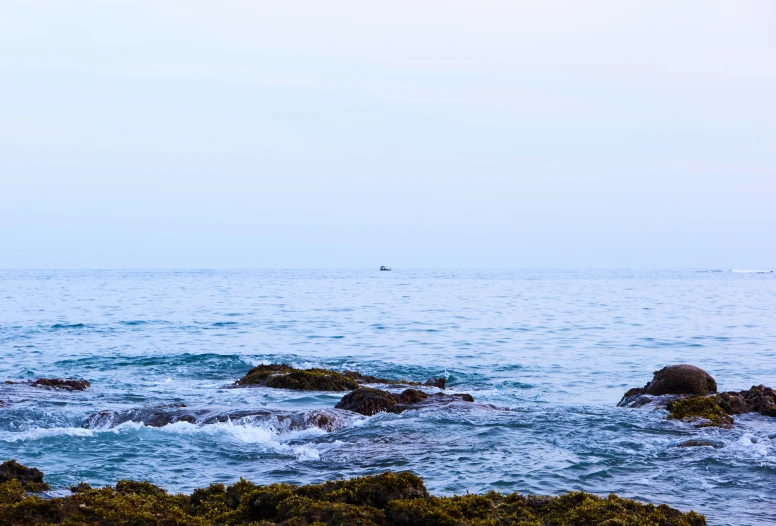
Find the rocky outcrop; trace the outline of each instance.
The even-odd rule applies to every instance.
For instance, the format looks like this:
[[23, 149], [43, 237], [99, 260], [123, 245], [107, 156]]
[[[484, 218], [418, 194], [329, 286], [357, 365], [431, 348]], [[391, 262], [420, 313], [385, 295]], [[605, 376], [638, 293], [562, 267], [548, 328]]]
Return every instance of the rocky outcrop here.
[[245, 376], [236, 382], [236, 386], [242, 387], [255, 386], [260, 386], [308, 391], [346, 391], [357, 389], [359, 385], [355, 380], [342, 373], [330, 370], [317, 368], [300, 370], [284, 364], [272, 364], [270, 365], [259, 365], [250, 370]]
[[83, 391], [89, 388], [91, 384], [89, 381], [83, 379], [63, 378], [40, 378], [36, 380], [29, 380], [22, 382], [6, 381], [6, 384], [13, 385], [28, 385], [32, 387], [45, 388], [72, 391]]
[[474, 402], [473, 396], [467, 394], [458, 394], [448, 395], [441, 393], [430, 394], [414, 389], [408, 389], [400, 393], [396, 394], [381, 390], [367, 387], [360, 387], [342, 398], [335, 408], [356, 412], [366, 416], [372, 416], [380, 412], [399, 413], [409, 409], [418, 409], [438, 405], [443, 405], [455, 402]]
[[660, 396], [665, 395], [705, 395], [717, 392], [716, 380], [702, 369], [688, 364], [666, 366], [653, 374], [653, 379], [642, 388], [634, 388], [627, 391], [618, 405], [626, 406], [629, 402], [642, 395]]
[[689, 365], [684, 364], [666, 367], [654, 373], [654, 378], [642, 388], [630, 389], [619, 402], [617, 406], [634, 408], [639, 407], [664, 408], [668, 410], [670, 419], [697, 422], [698, 427], [712, 426], [728, 428], [734, 425], [733, 415], [757, 413], [767, 416], [776, 417], [776, 391], [763, 385], [755, 386], [743, 391], [729, 391], [717, 393], [716, 381], [702, 369]]
[[694, 512], [684, 513], [664, 505], [643, 504], [611, 495], [605, 498], [581, 492], [573, 492], [556, 497], [496, 493], [443, 497], [430, 496], [421, 478], [409, 472], [388, 472], [377, 475], [301, 486], [282, 483], [259, 487], [243, 479], [232, 485], [214, 484], [206, 488], [195, 490], [190, 496], [169, 494], [163, 489], [147, 482], [119, 481], [116, 486], [90, 490], [87, 484], [77, 486], [78, 491], [71, 496], [45, 499], [35, 495], [28, 496], [15, 478], [0, 484], [0, 524], [80, 524], [85, 525], [124, 524], [248, 524], [300, 526], [309, 525], [372, 526], [523, 524], [648, 524], [658, 526], [706, 526], [705, 517]]
[[36, 468], [29, 468], [20, 464], [14, 460], [10, 460], [0, 464], [0, 484], [13, 480], [21, 484], [22, 488], [26, 491], [33, 492], [41, 492], [50, 489], [48, 484], [43, 481], [44, 474]]
[[253, 368], [242, 378], [234, 384], [238, 387], [245, 387], [260, 386], [308, 391], [348, 391], [356, 389], [363, 384], [414, 385], [418, 386], [422, 385], [438, 387], [444, 390], [446, 382], [444, 378], [434, 379], [424, 383], [399, 380], [390, 380], [361, 374], [354, 371], [337, 371], [319, 368], [305, 369], [297, 369], [286, 364], [272, 364], [268, 365], [259, 365]]
[[208, 425], [227, 422], [242, 422], [259, 423], [278, 432], [297, 431], [314, 428], [331, 431], [345, 427], [356, 416], [349, 413], [332, 409], [309, 410], [297, 412], [265, 409], [251, 410], [215, 411], [207, 409], [193, 409], [181, 404], [171, 404], [149, 407], [144, 407], [118, 411], [108, 410], [92, 414], [81, 426], [88, 429], [111, 429], [127, 422], [141, 423], [148, 427], [161, 427], [182, 422], [198, 425]]

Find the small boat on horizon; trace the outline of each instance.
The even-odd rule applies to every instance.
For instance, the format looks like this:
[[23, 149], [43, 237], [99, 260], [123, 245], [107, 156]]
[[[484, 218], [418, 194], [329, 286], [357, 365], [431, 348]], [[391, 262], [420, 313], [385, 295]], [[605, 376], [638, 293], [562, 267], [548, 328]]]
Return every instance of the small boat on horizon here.
[[391, 271], [391, 268], [386, 266], [381, 266], [380, 269], [380, 271]]

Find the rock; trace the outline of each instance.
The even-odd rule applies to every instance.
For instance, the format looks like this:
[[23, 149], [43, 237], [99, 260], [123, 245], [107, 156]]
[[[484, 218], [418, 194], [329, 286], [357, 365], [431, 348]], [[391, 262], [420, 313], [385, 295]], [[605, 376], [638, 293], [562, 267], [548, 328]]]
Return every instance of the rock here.
[[684, 448], [693, 447], [710, 447], [719, 448], [720, 446], [719, 444], [708, 440], [698, 439], [691, 439], [676, 445], [676, 447]]
[[442, 378], [428, 380], [428, 381], [424, 383], [425, 386], [436, 387], [440, 389], [444, 390], [446, 386], [446, 379], [442, 377]]
[[49, 485], [43, 481], [44, 474], [36, 468], [29, 468], [20, 464], [15, 460], [10, 460], [0, 464], [0, 484], [4, 483], [11, 480], [15, 480], [19, 482], [26, 491], [37, 493], [51, 489]]
[[6, 384], [25, 384], [34, 387], [56, 389], [70, 391], [83, 391], [89, 388], [91, 384], [89, 381], [83, 379], [61, 378], [40, 378], [36, 380], [29, 380], [25, 382], [20, 382], [6, 381]]
[[[666, 366], [653, 374], [653, 379], [642, 388], [632, 388], [624, 394], [617, 406], [624, 406], [633, 407], [635, 402], [643, 395], [659, 396], [668, 395], [705, 395], [717, 392], [716, 381], [702, 369], [688, 364]], [[650, 399], [646, 399], [641, 405], [648, 403]]]
[[347, 391], [356, 389], [360, 386], [355, 380], [342, 373], [330, 370], [317, 368], [300, 370], [285, 364], [273, 364], [271, 365], [260, 365], [252, 369], [241, 379], [237, 381], [235, 385], [240, 387], [253, 386], [261, 386], [308, 391]]
[[249, 410], [216, 411], [208, 409], [193, 409], [181, 404], [170, 404], [151, 407], [144, 407], [119, 411], [107, 410], [92, 414], [81, 426], [88, 429], [110, 429], [127, 422], [137, 422], [149, 427], [163, 427], [167, 425], [183, 422], [198, 425], [209, 425], [227, 422], [260, 421], [269, 428], [275, 428], [278, 432], [297, 431], [315, 428], [331, 431], [344, 427], [354, 418], [351, 413], [329, 409], [313, 410], [296, 412], [266, 409]]
[[713, 426], [717, 427], [730, 428], [734, 423], [732, 418], [718, 403], [718, 397], [693, 396], [672, 401], [667, 404], [667, 408], [669, 412], [669, 419], [692, 421], [702, 420], [698, 427], [704, 427]]
[[371, 416], [384, 411], [391, 412], [398, 403], [395, 397], [388, 392], [372, 388], [364, 387], [360, 387], [347, 394], [335, 405], [335, 408], [356, 412], [366, 416]]
[[28, 496], [19, 488], [8, 488], [12, 501], [0, 503], [0, 514], [3, 524], [250, 524], [299, 526], [317, 524], [345, 526], [379, 526], [498, 524], [640, 524], [682, 526], [706, 526], [705, 517], [694, 512], [682, 512], [664, 505], [643, 504], [611, 495], [604, 497], [578, 492], [552, 497], [495, 493], [442, 497], [429, 495], [421, 479], [412, 473], [389, 473], [303, 486], [288, 484], [255, 485], [243, 479], [230, 486], [219, 484], [196, 490], [190, 496], [169, 494], [163, 489], [147, 482], [119, 481], [114, 488], [78, 492], [61, 498], [42, 499]]
[[79, 493], [91, 490], [92, 488], [89, 484], [83, 481], [75, 485], [70, 487], [71, 492], [74, 493]]
[[408, 389], [398, 394], [394, 394], [374, 388], [362, 387], [343, 397], [335, 407], [341, 409], [352, 411], [368, 416], [372, 416], [380, 412], [399, 413], [409, 409], [419, 409], [448, 404], [457, 401], [474, 402], [473, 396], [466, 394], [447, 395], [442, 393], [429, 394], [415, 389]]
[[776, 393], [772, 388], [761, 385], [757, 386], [753, 386], [748, 390], [737, 392], [730, 391], [721, 393], [717, 397], [719, 405], [731, 415], [755, 412], [768, 416], [776, 416]]
[[691, 365], [683, 364], [665, 367], [654, 374], [653, 380], [645, 386], [646, 394], [654, 395], [677, 394], [684, 394], [705, 395], [717, 392], [717, 388], [716, 381], [702, 369]]
[[362, 374], [355, 371], [346, 370], [341, 372], [322, 368], [304, 369], [297, 369], [286, 364], [272, 364], [268, 365], [260, 365], [252, 369], [241, 379], [236, 382], [234, 386], [241, 387], [262, 386], [276, 388], [282, 388], [309, 391], [347, 391], [356, 389], [363, 384], [372, 384], [428, 386], [433, 386], [444, 390], [446, 382], [444, 378], [433, 379], [424, 383], [401, 380], [391, 380]]

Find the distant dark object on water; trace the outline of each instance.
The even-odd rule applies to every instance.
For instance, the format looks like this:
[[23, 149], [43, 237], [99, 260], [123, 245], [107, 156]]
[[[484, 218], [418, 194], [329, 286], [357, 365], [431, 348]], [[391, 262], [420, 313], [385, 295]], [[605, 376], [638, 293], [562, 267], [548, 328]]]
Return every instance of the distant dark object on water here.
[[62, 378], [40, 378], [36, 380], [30, 380], [17, 382], [13, 381], [6, 381], [5, 383], [10, 385], [15, 384], [25, 384], [34, 387], [56, 389], [71, 391], [84, 391], [90, 387], [90, 382], [84, 379]]
[[381, 266], [380, 269], [380, 271], [391, 271], [391, 268], [386, 266]]

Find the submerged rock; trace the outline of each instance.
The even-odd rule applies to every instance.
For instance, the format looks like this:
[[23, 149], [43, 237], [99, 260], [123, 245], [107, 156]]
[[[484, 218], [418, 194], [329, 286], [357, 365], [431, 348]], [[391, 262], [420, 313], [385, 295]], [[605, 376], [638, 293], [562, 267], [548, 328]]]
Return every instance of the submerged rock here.
[[83, 379], [63, 378], [40, 378], [36, 380], [29, 380], [21, 382], [6, 381], [6, 384], [15, 385], [28, 385], [32, 387], [56, 389], [70, 391], [83, 391], [89, 388], [91, 384], [89, 381]]
[[446, 404], [457, 401], [474, 402], [473, 396], [466, 394], [447, 395], [442, 393], [429, 394], [415, 389], [408, 389], [398, 394], [394, 394], [382, 390], [366, 387], [361, 387], [344, 396], [338, 403], [335, 408], [356, 412], [366, 416], [372, 416], [380, 412], [399, 413], [409, 409], [418, 409], [435, 405]]
[[388, 472], [378, 475], [300, 486], [281, 484], [258, 486], [242, 479], [233, 485], [213, 484], [206, 488], [196, 490], [190, 495], [170, 495], [163, 489], [146, 482], [120, 481], [112, 488], [92, 489], [79, 485], [77, 493], [64, 497], [45, 499], [19, 491], [16, 479], [0, 485], [0, 524], [116, 524], [117, 520], [123, 524], [251, 524], [299, 526], [311, 525], [364, 526], [454, 525], [519, 524], [531, 525], [552, 524], [647, 524], [659, 526], [706, 526], [705, 517], [694, 512], [684, 513], [664, 505], [643, 504], [612, 495], [603, 498], [581, 492], [573, 492], [556, 497], [529, 496], [491, 492], [484, 495], [437, 497], [429, 495], [421, 478], [407, 472]]
[[424, 383], [407, 381], [383, 379], [371, 376], [363, 375], [354, 371], [337, 371], [319, 368], [305, 369], [297, 369], [286, 364], [271, 364], [269, 365], [259, 365], [253, 368], [242, 378], [234, 384], [239, 387], [260, 386], [308, 391], [348, 391], [356, 389], [362, 384], [369, 383], [378, 383], [398, 385], [420, 385], [433, 386], [445, 389], [445, 378], [433, 379]]
[[10, 460], [0, 464], [0, 484], [13, 480], [21, 484], [24, 490], [32, 492], [42, 492], [50, 489], [48, 484], [43, 481], [44, 474], [36, 468], [29, 468], [20, 464], [14, 460]]
[[199, 425], [209, 425], [227, 422], [238, 422], [261, 425], [272, 429], [277, 432], [296, 431], [315, 428], [331, 431], [344, 427], [353, 419], [349, 413], [331, 409], [313, 410], [297, 412], [261, 409], [257, 410], [244, 410], [218, 411], [207, 409], [192, 409], [182, 404], [172, 404], [150, 407], [144, 407], [117, 411], [113, 410], [100, 411], [88, 417], [81, 426], [88, 429], [110, 429], [127, 422], [141, 423], [148, 427], [161, 427], [181, 422]]
[[691, 439], [676, 445], [676, 447], [682, 448], [695, 447], [712, 447], [717, 448], [721, 447], [719, 443], [716, 443], [708, 440], [698, 439]]

